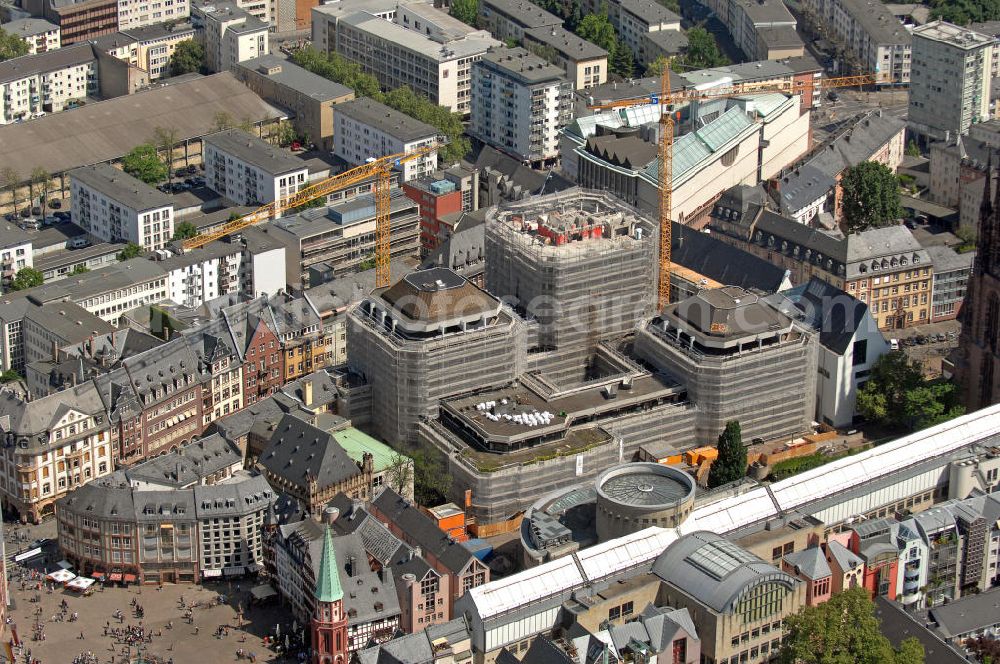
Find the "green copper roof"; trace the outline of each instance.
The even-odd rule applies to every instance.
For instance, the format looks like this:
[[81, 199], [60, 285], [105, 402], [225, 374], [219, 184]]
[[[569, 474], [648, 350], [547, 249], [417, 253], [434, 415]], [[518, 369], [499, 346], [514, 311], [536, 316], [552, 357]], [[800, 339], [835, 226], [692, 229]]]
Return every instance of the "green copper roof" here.
[[316, 600], [320, 602], [334, 602], [343, 599], [343, 592], [339, 576], [335, 553], [333, 548], [330, 528], [328, 525], [325, 530], [323, 548], [318, 574], [315, 595]]

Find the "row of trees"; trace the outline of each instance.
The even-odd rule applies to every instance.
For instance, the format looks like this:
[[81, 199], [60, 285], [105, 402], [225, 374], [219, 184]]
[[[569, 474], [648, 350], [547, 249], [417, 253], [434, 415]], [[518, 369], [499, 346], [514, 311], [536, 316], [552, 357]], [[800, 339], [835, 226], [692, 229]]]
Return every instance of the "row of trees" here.
[[358, 63], [352, 62], [335, 53], [325, 55], [310, 47], [297, 50], [292, 57], [293, 62], [312, 72], [353, 89], [357, 97], [369, 97], [432, 126], [448, 139], [448, 143], [440, 149], [439, 154], [447, 162], [457, 161], [471, 150], [469, 139], [465, 136], [461, 115], [435, 104], [425, 97], [417, 94], [408, 85], [383, 94], [375, 77], [364, 72]]
[[[42, 208], [42, 215], [48, 214], [48, 195], [51, 189], [52, 177], [50, 173], [40, 166], [32, 170], [28, 180], [29, 190], [29, 198], [28, 203], [29, 207], [37, 200]], [[0, 186], [9, 193], [15, 214], [18, 212], [18, 206], [21, 201], [19, 194], [23, 180], [21, 174], [12, 166], [8, 165], [0, 168]]]
[[932, 8], [931, 15], [933, 19], [941, 19], [959, 25], [965, 26], [972, 22], [979, 22], [1000, 20], [1000, 1], [996, 0], [929, 0]]
[[892, 427], [914, 430], [926, 428], [957, 417], [964, 413], [956, 387], [953, 383], [937, 380], [930, 381], [924, 378], [920, 365], [910, 361], [903, 351], [892, 351], [881, 356], [872, 367], [869, 379], [858, 392], [857, 409], [869, 421]]

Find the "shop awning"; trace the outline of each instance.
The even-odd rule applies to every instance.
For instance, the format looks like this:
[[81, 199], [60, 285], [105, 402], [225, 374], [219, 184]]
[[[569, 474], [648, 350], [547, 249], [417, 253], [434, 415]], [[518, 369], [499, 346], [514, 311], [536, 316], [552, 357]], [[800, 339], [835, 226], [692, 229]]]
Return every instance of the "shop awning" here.
[[222, 570], [216, 569], [207, 569], [202, 571], [203, 577], [206, 578], [213, 578], [222, 576]]
[[127, 573], [123, 575], [123, 581], [127, 583], [133, 583], [137, 581], [137, 576], [133, 574]]
[[108, 577], [110, 581], [117, 582], [121, 581], [123, 576], [121, 573], [113, 572]]
[[20, 562], [27, 559], [34, 557], [42, 554], [42, 550], [39, 546], [39, 548], [35, 548], [25, 552], [18, 554], [13, 557], [14, 562]]
[[235, 567], [230, 567], [224, 568], [223, 573], [224, 576], [236, 576], [241, 575], [245, 573], [245, 568], [242, 566]]
[[278, 594], [270, 584], [262, 584], [251, 589], [252, 598], [259, 601], [276, 596]]
[[102, 580], [106, 577], [106, 573], [102, 570], [94, 570], [94, 571], [91, 576], [97, 580], [101, 581]]

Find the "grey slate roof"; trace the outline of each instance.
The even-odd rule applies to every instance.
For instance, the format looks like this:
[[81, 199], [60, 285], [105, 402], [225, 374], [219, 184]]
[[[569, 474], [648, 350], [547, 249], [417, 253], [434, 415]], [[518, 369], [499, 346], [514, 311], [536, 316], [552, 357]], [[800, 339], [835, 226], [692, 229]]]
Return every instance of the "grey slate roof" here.
[[367, 125], [387, 134], [405, 143], [435, 137], [438, 133], [436, 129], [431, 126], [370, 98], [365, 97], [335, 105], [334, 110], [335, 122], [338, 115], [353, 119], [357, 122]]
[[209, 485], [200, 485], [193, 487], [193, 497], [198, 518], [230, 517], [250, 510], [267, 509], [277, 498], [263, 474], [248, 475], [244, 473], [223, 482]]
[[662, 4], [654, 0], [616, 0], [617, 4], [624, 10], [634, 15], [650, 25], [656, 25], [662, 23], [680, 23], [680, 16], [675, 13]]
[[285, 415], [280, 421], [259, 461], [269, 472], [288, 481], [297, 487], [308, 488], [308, 477], [315, 477], [320, 489], [331, 486], [357, 476], [360, 472], [358, 466], [339, 445], [333, 436], [292, 415]]
[[909, 638], [916, 638], [924, 648], [926, 662], [936, 664], [967, 664], [968, 660], [931, 630], [917, 620], [915, 615], [908, 612], [899, 604], [880, 595], [875, 598], [875, 611], [882, 634], [888, 638], [893, 647], [898, 648], [903, 641]]
[[667, 649], [679, 630], [683, 630], [691, 639], [699, 639], [697, 630], [689, 612], [686, 608], [676, 609], [668, 607], [659, 607], [649, 604], [640, 615], [640, 619], [644, 624], [649, 638], [648, 642], [654, 652], [659, 653], [663, 652]]
[[386, 488], [371, 504], [390, 521], [394, 523], [425, 552], [432, 554], [452, 573], [461, 573], [474, 557], [470, 551], [438, 528], [433, 519], [391, 489]]
[[807, 206], [828, 193], [836, 186], [837, 182], [835, 178], [814, 165], [807, 163], [786, 176], [782, 178], [779, 195], [782, 209], [787, 212], [794, 212]]
[[942, 605], [930, 609], [930, 617], [937, 623], [939, 632], [946, 638], [951, 638], [992, 625], [1000, 621], [1000, 588], [995, 588], [982, 593], [969, 595]]
[[871, 326], [871, 332], [878, 329], [871, 317], [866, 317], [868, 310], [867, 304], [814, 276], [810, 281], [788, 290], [768, 300], [786, 314], [809, 325], [814, 330], [819, 332], [819, 340], [822, 345], [838, 355], [843, 355], [861, 327], [865, 323]]
[[816, 546], [801, 550], [784, 556], [784, 561], [791, 565], [800, 573], [811, 580], [818, 580], [831, 576], [832, 572], [821, 548]]
[[773, 293], [780, 288], [787, 274], [786, 270], [756, 256], [715, 238], [710, 235], [673, 222], [672, 245], [672, 261], [722, 284], [738, 286], [748, 290], [765, 293]]
[[879, 111], [874, 111], [858, 118], [851, 128], [824, 147], [806, 163], [833, 177], [847, 168], [871, 159], [874, 154], [897, 134], [905, 129], [905, 120], [889, 115], [884, 115]]
[[526, 41], [534, 41], [552, 47], [558, 54], [567, 59], [577, 61], [607, 57], [607, 51], [593, 43], [578, 36], [559, 25], [551, 25], [531, 28], [524, 31]]
[[827, 551], [831, 558], [836, 561], [842, 571], [848, 571], [856, 568], [860, 565], [864, 564], [863, 560], [836, 540], [831, 540], [827, 545]]
[[31, 76], [55, 71], [96, 61], [96, 57], [93, 47], [88, 43], [80, 43], [61, 48], [32, 55], [26, 55], [0, 62], [0, 84], [19, 80]]
[[26, 37], [38, 35], [60, 29], [58, 26], [42, 18], [31, 17], [27, 18], [17, 19], [0, 25], [0, 29], [10, 34], [22, 37]]
[[238, 129], [230, 129], [211, 134], [205, 137], [205, 142], [230, 155], [252, 165], [256, 166], [273, 175], [278, 175], [305, 169], [304, 163], [289, 152], [278, 148], [257, 137]]
[[237, 448], [217, 434], [213, 434], [200, 439], [170, 453], [153, 458], [128, 468], [125, 472], [130, 481], [142, 481], [180, 488], [197, 482], [225, 468], [242, 461], [242, 455]]
[[349, 95], [353, 95], [352, 89], [313, 73], [286, 59], [271, 54], [267, 54], [262, 56], [241, 62], [236, 65], [238, 70], [252, 71], [274, 81], [280, 85], [320, 101], [334, 100]]
[[487, 66], [525, 85], [554, 82], [560, 80], [565, 80], [565, 70], [552, 64], [531, 52], [521, 47], [510, 48], [500, 47], [490, 49], [481, 59], [481, 65], [473, 66]]
[[563, 20], [528, 0], [484, 0], [482, 6], [498, 11], [524, 27], [533, 28], [541, 26], [562, 25]]
[[935, 274], [961, 270], [971, 270], [975, 255], [974, 251], [959, 253], [950, 247], [943, 245], [932, 245], [925, 248], [930, 257], [934, 270]]
[[705, 531], [697, 531], [683, 536], [667, 548], [653, 563], [652, 572], [665, 582], [683, 592], [718, 614], [725, 614], [734, 610], [735, 602], [747, 589], [762, 583], [776, 583], [790, 591], [799, 581], [718, 535]]
[[172, 198], [142, 181], [106, 163], [101, 163], [69, 171], [70, 177], [96, 190], [125, 206], [140, 212], [151, 208], [173, 207]]

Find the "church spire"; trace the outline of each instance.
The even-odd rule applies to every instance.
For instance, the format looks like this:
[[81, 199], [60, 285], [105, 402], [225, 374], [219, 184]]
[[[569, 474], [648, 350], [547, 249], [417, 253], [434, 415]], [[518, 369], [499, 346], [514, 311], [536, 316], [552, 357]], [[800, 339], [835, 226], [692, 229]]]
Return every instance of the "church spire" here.
[[319, 570], [316, 577], [315, 599], [319, 602], [332, 603], [343, 599], [343, 593], [335, 553], [333, 547], [330, 528], [328, 524], [325, 529], [323, 547]]

